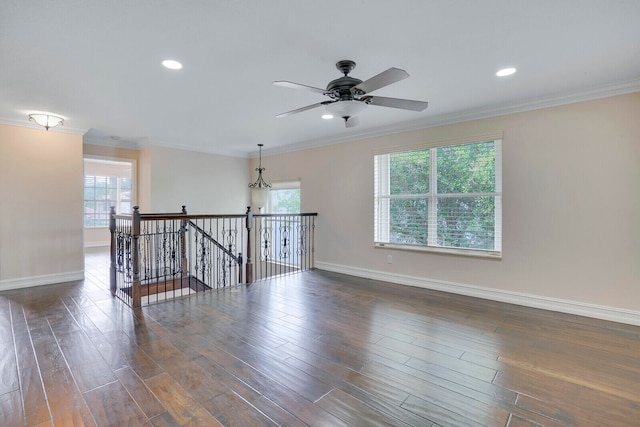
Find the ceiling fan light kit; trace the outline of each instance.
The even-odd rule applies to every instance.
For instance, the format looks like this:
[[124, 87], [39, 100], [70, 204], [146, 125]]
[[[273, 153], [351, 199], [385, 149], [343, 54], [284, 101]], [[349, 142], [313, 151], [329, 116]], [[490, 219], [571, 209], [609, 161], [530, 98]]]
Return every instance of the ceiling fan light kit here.
[[325, 105], [325, 108], [331, 115], [344, 118], [345, 117], [351, 117], [356, 115], [362, 111], [365, 107], [367, 103], [351, 100], [345, 100], [343, 101], [336, 101]]
[[[418, 101], [395, 98], [391, 98], [368, 95], [369, 93], [409, 77], [406, 71], [393, 67], [365, 81], [349, 76], [350, 72], [355, 68], [356, 64], [353, 60], [341, 60], [336, 63], [336, 68], [345, 75], [328, 83], [326, 89], [319, 88], [286, 81], [274, 81], [273, 85], [289, 88], [307, 90], [327, 96], [331, 99], [277, 115], [278, 118], [287, 116], [323, 106], [331, 115], [341, 117], [345, 122], [347, 128], [358, 125], [357, 115], [368, 105], [387, 107], [415, 111], [422, 111], [427, 108], [428, 103], [424, 101]], [[327, 114], [321, 117], [328, 120]]]

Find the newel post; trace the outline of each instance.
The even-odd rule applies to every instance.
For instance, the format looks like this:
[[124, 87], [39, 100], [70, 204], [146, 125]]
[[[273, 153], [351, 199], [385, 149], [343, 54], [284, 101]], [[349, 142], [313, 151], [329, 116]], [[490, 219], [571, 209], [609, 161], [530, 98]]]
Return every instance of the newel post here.
[[247, 242], [247, 258], [245, 274], [246, 279], [246, 283], [249, 284], [253, 282], [253, 265], [251, 257], [251, 230], [253, 222], [253, 214], [250, 206], [247, 207], [246, 216]]
[[110, 218], [109, 222], [110, 236], [110, 290], [113, 296], [116, 294], [117, 286], [116, 274], [117, 252], [117, 241], [115, 211], [115, 207], [111, 205], [110, 210]]
[[[187, 277], [189, 273], [188, 271], [188, 267], [186, 249], [186, 239], [187, 223], [187, 219], [181, 221], [180, 237], [181, 253], [181, 262], [182, 276]], [[186, 205], [182, 205], [182, 209], [181, 213], [186, 216], [187, 214]]]
[[140, 221], [140, 214], [138, 205], [133, 207], [132, 226], [132, 239], [131, 252], [133, 275], [133, 279], [131, 292], [132, 302], [132, 307], [136, 308], [141, 307], [141, 291], [140, 274], [139, 251]]

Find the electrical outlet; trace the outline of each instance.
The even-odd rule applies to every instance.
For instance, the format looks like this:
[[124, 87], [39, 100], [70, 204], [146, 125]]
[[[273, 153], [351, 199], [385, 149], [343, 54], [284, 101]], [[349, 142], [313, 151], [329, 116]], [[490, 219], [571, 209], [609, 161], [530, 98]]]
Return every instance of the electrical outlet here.
[[388, 255], [387, 258], [387, 262], [388, 264], [392, 264], [393, 260], [393, 259], [392, 255]]

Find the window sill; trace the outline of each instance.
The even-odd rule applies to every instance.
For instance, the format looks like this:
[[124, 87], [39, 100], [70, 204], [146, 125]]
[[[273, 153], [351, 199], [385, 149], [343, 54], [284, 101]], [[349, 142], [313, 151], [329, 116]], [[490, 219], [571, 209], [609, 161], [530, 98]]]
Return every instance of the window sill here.
[[502, 252], [497, 251], [481, 250], [467, 249], [444, 247], [419, 246], [417, 245], [407, 245], [388, 243], [382, 243], [376, 242], [373, 247], [377, 248], [423, 252], [436, 253], [445, 255], [449, 255], [473, 257], [495, 259], [502, 260]]

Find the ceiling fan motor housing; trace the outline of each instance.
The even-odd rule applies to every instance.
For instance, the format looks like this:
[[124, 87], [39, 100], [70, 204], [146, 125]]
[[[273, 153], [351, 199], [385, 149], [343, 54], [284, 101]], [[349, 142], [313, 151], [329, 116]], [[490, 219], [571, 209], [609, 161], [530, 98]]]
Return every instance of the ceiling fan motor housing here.
[[336, 68], [344, 74], [344, 76], [329, 82], [326, 89], [327, 95], [336, 100], [343, 101], [353, 100], [354, 98], [352, 88], [363, 82], [361, 80], [347, 75], [355, 68], [356, 64], [353, 60], [341, 60], [336, 63]]
[[353, 94], [350, 89], [363, 82], [359, 79], [348, 76], [344, 76], [330, 82], [327, 86], [326, 90], [330, 93], [327, 95], [334, 99], [341, 100], [353, 100]]

